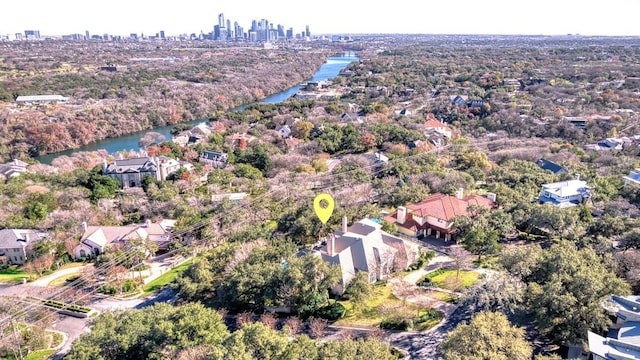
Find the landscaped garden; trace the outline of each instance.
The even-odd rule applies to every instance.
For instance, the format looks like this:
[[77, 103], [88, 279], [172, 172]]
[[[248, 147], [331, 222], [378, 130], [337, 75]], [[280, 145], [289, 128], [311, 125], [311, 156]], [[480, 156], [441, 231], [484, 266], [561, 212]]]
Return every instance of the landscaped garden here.
[[444, 269], [439, 269], [427, 274], [424, 278], [417, 283], [419, 286], [432, 286], [452, 291], [458, 291], [465, 288], [468, 288], [478, 282], [479, 276], [478, 272], [471, 270], [461, 270], [442, 268]]
[[26, 273], [16, 266], [11, 266], [7, 268], [0, 270], [0, 283], [17, 283], [22, 282], [24, 278], [30, 279], [30, 275]]
[[193, 259], [191, 259], [175, 267], [164, 274], [155, 279], [144, 286], [142, 295], [145, 296], [149, 295], [152, 293], [161, 289], [165, 286], [171, 283], [183, 272], [193, 263]]
[[392, 294], [392, 287], [384, 282], [375, 286], [373, 295], [369, 297], [364, 304], [356, 306], [350, 301], [338, 301], [346, 309], [344, 317], [336, 321], [334, 325], [344, 326], [367, 327], [372, 327], [379, 326], [387, 329], [404, 330], [424, 331], [438, 324], [444, 316], [440, 311], [426, 307], [403, 301]]

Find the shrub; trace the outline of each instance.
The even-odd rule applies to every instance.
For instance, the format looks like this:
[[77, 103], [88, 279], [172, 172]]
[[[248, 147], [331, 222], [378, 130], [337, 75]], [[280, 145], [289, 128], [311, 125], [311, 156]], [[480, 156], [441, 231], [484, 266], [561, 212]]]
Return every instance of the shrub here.
[[314, 315], [317, 317], [331, 321], [337, 320], [343, 317], [346, 311], [345, 307], [341, 304], [337, 302], [334, 302], [317, 310]]
[[413, 322], [414, 321], [395, 317], [390, 318], [386, 318], [381, 321], [380, 326], [382, 329], [391, 330], [398, 330], [405, 331], [411, 329], [413, 326]]

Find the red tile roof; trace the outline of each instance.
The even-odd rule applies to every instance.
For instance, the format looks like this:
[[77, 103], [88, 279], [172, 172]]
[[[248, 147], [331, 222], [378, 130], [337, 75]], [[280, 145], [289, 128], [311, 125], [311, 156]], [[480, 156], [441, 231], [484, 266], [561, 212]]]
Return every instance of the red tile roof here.
[[407, 205], [406, 208], [413, 211], [413, 213], [422, 217], [430, 216], [441, 220], [450, 221], [457, 216], [469, 216], [468, 205], [478, 205], [491, 209], [494, 205], [492, 201], [483, 197], [475, 195], [471, 195], [467, 196], [462, 199], [440, 193], [436, 193], [426, 198], [421, 203]]
[[430, 119], [426, 121], [424, 125], [428, 128], [438, 128], [443, 127], [447, 129], [450, 129], [449, 126], [438, 120]]

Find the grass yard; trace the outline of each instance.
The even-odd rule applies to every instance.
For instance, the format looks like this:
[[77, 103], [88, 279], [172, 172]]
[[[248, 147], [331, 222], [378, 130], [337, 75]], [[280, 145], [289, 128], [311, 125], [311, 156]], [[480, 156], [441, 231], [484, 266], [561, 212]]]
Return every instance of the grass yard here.
[[146, 285], [143, 289], [142, 296], [146, 296], [157, 291], [161, 289], [172, 282], [193, 263], [193, 259], [191, 259], [176, 267], [163, 274]]
[[42, 360], [47, 359], [56, 352], [52, 349], [46, 349], [48, 350], [43, 350], [33, 351], [29, 353], [25, 358], [24, 356], [24, 360]]
[[15, 266], [8, 267], [10, 268], [0, 270], [0, 283], [18, 283], [22, 282], [22, 279], [25, 278], [29, 279], [30, 275], [24, 272], [19, 268]]
[[454, 269], [442, 269], [429, 273], [425, 277], [420, 283], [426, 283], [430, 282], [433, 286], [453, 291], [460, 290], [459, 287], [467, 288], [478, 282], [479, 274], [478, 272], [470, 270], [460, 270], [458, 279], [458, 271]]
[[69, 274], [60, 276], [50, 281], [47, 285], [47, 286], [54, 287], [60, 287], [67, 284], [69, 281], [77, 279], [79, 276], [78, 272], [73, 274]]
[[405, 303], [393, 295], [391, 286], [383, 285], [377, 285], [365, 308], [358, 309], [354, 309], [350, 301], [339, 301], [345, 307], [346, 312], [344, 317], [335, 322], [335, 325], [342, 326], [367, 327], [377, 327], [385, 319], [400, 317], [403, 318], [410, 318], [415, 325], [413, 330], [418, 331], [422, 331], [430, 328], [438, 324], [444, 316], [438, 311], [420, 306], [410, 303]]
[[457, 296], [446, 292], [434, 290], [435, 291], [430, 291], [425, 295], [431, 298], [437, 299], [441, 301], [453, 304], [457, 301]]

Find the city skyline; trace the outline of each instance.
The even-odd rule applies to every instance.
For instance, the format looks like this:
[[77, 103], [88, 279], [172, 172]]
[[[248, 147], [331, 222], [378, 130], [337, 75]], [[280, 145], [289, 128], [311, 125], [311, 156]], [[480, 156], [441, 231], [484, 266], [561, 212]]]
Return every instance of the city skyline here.
[[310, 3], [287, 0], [272, 2], [249, 0], [221, 5], [210, 0], [187, 0], [171, 6], [158, 6], [157, 2], [145, 0], [139, 1], [112, 0], [106, 3], [94, 3], [89, 7], [85, 1], [75, 0], [30, 0], [28, 9], [18, 2], [3, 3], [3, 13], [12, 15], [4, 18], [0, 25], [0, 34], [22, 33], [26, 30], [39, 30], [42, 35], [59, 35], [79, 33], [127, 35], [131, 33], [157, 34], [162, 30], [168, 35], [188, 33], [210, 33], [219, 22], [218, 15], [223, 13], [226, 19], [236, 22], [247, 31], [253, 20], [267, 19], [271, 24], [282, 24], [286, 29], [293, 28], [295, 34], [303, 32], [308, 25], [312, 34], [402, 33], [407, 34], [487, 34], [554, 35], [574, 34], [591, 35], [640, 35], [640, 28], [634, 25], [636, 10], [640, 10], [640, 4], [618, 0], [610, 0], [605, 7], [573, 0], [562, 1], [540, 0], [536, 2], [519, 2], [515, 8], [512, 2], [501, 0], [489, 0], [479, 3], [469, 0], [459, 0], [454, 3], [435, 2], [416, 5], [415, 1], [401, 0], [393, 2], [392, 6], [376, 7], [333, 0]]

